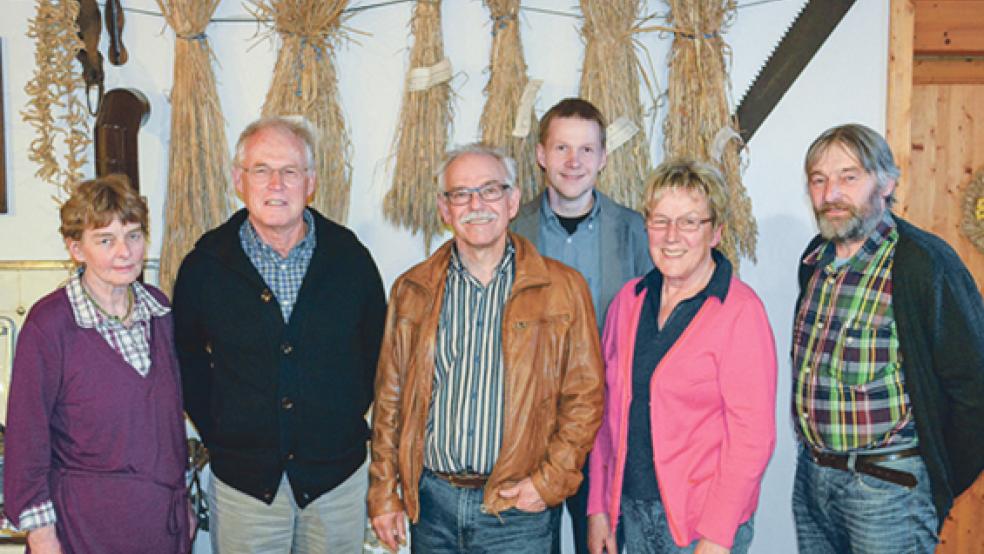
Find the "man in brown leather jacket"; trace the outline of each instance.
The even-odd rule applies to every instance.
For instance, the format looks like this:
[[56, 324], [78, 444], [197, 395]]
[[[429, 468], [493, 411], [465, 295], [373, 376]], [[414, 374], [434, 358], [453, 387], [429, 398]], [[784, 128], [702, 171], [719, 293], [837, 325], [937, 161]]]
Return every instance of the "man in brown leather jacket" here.
[[394, 550], [406, 539], [405, 515], [411, 521], [412, 549], [416, 552], [479, 552], [540, 553], [550, 551], [552, 524], [559, 518], [561, 501], [576, 491], [582, 477], [580, 470], [600, 422], [603, 403], [603, 366], [589, 288], [574, 269], [539, 255], [531, 242], [506, 231], [520, 204], [513, 161], [497, 151], [477, 144], [450, 152], [439, 174], [439, 209], [443, 221], [453, 229], [455, 236], [425, 261], [406, 272], [393, 285], [376, 379], [368, 512], [380, 542]]

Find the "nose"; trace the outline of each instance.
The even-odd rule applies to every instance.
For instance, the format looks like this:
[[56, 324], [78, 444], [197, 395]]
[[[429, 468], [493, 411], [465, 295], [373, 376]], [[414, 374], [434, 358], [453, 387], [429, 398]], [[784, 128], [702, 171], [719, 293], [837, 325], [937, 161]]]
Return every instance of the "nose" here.
[[574, 168], [580, 167], [579, 155], [576, 149], [571, 149], [568, 153], [565, 162], [567, 166]]
[[823, 191], [823, 198], [824, 202], [832, 202], [840, 198], [841, 194], [841, 189], [839, 180], [836, 178], [831, 178], [825, 183]]
[[117, 242], [116, 255], [119, 258], [127, 259], [131, 256], [132, 250], [127, 240], [122, 240]]
[[665, 236], [667, 242], [676, 242], [679, 238], [680, 232], [676, 220], [672, 220], [667, 227]]
[[484, 205], [480, 195], [477, 190], [470, 191], [469, 201], [468, 205], [472, 210], [482, 209]]
[[272, 170], [270, 173], [270, 179], [267, 186], [272, 189], [278, 189], [283, 188], [282, 168], [279, 170]]

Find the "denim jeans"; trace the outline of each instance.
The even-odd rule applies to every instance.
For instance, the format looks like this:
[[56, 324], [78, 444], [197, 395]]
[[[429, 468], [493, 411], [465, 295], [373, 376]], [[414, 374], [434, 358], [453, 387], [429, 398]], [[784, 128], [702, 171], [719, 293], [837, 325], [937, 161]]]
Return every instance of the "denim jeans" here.
[[[660, 500], [639, 500], [623, 497], [621, 501], [621, 512], [620, 522], [624, 533], [625, 551], [629, 554], [691, 554], [696, 550], [698, 539], [683, 547], [676, 545], [671, 535], [664, 506]], [[746, 554], [753, 538], [753, 521], [750, 519], [737, 528], [731, 550], [733, 554]]]
[[411, 552], [422, 554], [493, 554], [542, 554], [550, 552], [553, 528], [560, 515], [561, 505], [534, 514], [515, 509], [500, 512], [497, 516], [481, 512], [483, 489], [456, 488], [425, 469], [421, 478], [419, 490], [420, 508], [419, 521], [411, 526]]
[[912, 473], [919, 483], [911, 489], [864, 474], [818, 466], [801, 445], [797, 466], [793, 495], [793, 507], [799, 552], [805, 554], [932, 554], [937, 544], [937, 518], [932, 499], [927, 471], [921, 457], [915, 456], [878, 464], [885, 467]]

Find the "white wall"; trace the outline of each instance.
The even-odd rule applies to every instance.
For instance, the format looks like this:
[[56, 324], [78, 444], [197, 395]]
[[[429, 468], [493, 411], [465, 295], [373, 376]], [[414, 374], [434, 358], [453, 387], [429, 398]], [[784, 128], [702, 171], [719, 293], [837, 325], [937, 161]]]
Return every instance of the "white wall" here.
[[[788, 416], [790, 322], [795, 290], [795, 269], [799, 253], [816, 228], [804, 192], [802, 157], [810, 141], [828, 126], [850, 121], [864, 122], [879, 130], [884, 128], [888, 0], [858, 2], [752, 140], [744, 180], [751, 196], [760, 231], [757, 264], [743, 263], [743, 276], [764, 299], [776, 334], [779, 359], [778, 447], [765, 477], [753, 552], [784, 554], [795, 549], [789, 503], [793, 472], [794, 442]], [[371, 33], [338, 51], [338, 65], [343, 109], [350, 125], [353, 144], [353, 189], [349, 225], [371, 249], [387, 285], [425, 254], [420, 240], [382, 221], [381, 200], [389, 186], [391, 148], [406, 68], [411, 3], [404, 3], [360, 12], [349, 20], [350, 27]], [[2, 38], [9, 214], [0, 215], [0, 260], [59, 259], [66, 257], [60, 241], [52, 187], [38, 181], [26, 153], [34, 134], [18, 117], [26, 101], [23, 86], [33, 71], [33, 44], [23, 35], [34, 8], [31, 0], [0, 0], [0, 34]], [[151, 100], [152, 115], [140, 135], [141, 183], [152, 207], [152, 257], [159, 255], [169, 128], [168, 89], [172, 80], [173, 34], [159, 17], [128, 12], [124, 40], [131, 53], [130, 62], [121, 68], [106, 65], [107, 89], [118, 86], [138, 87]], [[217, 57], [216, 71], [230, 142], [247, 122], [257, 116], [272, 74], [276, 43], [255, 38], [256, 25], [244, 23], [215, 23], [206, 30]], [[475, 141], [482, 107], [490, 38], [488, 13], [479, 0], [447, 0], [444, 4], [445, 47], [457, 74], [453, 142]], [[538, 114], [564, 96], [577, 94], [582, 47], [575, 18], [523, 11], [521, 32], [532, 77], [546, 80], [537, 103]], [[738, 98], [802, 4], [801, 0], [776, 0], [768, 4], [745, 0], [726, 38], [732, 47], [734, 96]], [[653, 34], [640, 37], [658, 67], [658, 82], [666, 86], [665, 57], [670, 41]], [[11, 310], [28, 285], [0, 275], [0, 313]], [[575, 0], [525, 0], [524, 5], [574, 13]], [[227, 0], [219, 8], [217, 16], [246, 15], [241, 3]], [[154, 0], [128, 0], [127, 7], [158, 11]], [[666, 5], [658, 0], [649, 0], [649, 12], [666, 13]], [[658, 139], [654, 138], [653, 162], [662, 159]], [[54, 286], [64, 273], [50, 277], [41, 290]], [[353, 0], [354, 5], [371, 4], [375, 0]], [[34, 276], [26, 280], [38, 287]]]

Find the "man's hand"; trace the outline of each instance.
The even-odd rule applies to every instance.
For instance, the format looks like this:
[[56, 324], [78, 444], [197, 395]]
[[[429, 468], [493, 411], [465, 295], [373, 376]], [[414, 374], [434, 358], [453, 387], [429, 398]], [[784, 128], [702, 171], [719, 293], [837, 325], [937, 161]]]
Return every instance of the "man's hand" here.
[[37, 554], [62, 554], [62, 550], [56, 534], [54, 524], [28, 531], [27, 543], [32, 553]]
[[376, 535], [380, 542], [393, 552], [397, 552], [402, 544], [406, 544], [406, 533], [405, 512], [399, 511], [376, 516], [371, 519], [371, 525]]
[[611, 531], [609, 520], [606, 514], [601, 513], [588, 516], [588, 532], [587, 545], [590, 554], [619, 554], [615, 535]]
[[719, 545], [705, 538], [699, 540], [695, 549], [694, 554], [730, 554], [731, 549]]
[[541, 512], [547, 508], [539, 493], [533, 485], [531, 478], [527, 477], [512, 487], [502, 489], [499, 493], [502, 498], [516, 498], [515, 507], [521, 511], [530, 512]]

